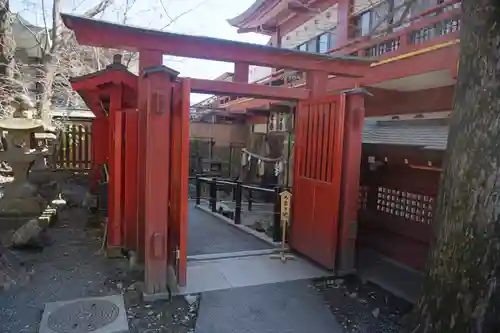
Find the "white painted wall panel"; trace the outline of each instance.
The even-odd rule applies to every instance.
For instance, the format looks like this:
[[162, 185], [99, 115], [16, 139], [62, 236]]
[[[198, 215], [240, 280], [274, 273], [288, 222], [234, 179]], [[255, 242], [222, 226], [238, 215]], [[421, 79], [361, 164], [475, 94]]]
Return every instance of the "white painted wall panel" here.
[[258, 80], [268, 76], [272, 74], [272, 69], [268, 67], [253, 66], [249, 66], [249, 82], [254, 82]]
[[292, 31], [283, 36], [281, 44], [283, 48], [294, 48], [303, 43], [306, 42], [319, 35], [334, 28], [337, 24], [338, 20], [338, 5], [335, 4], [306, 22]]
[[267, 133], [267, 123], [265, 124], [254, 124], [253, 127], [253, 132], [256, 133]]
[[384, 0], [354, 0], [354, 6], [353, 11], [354, 13], [358, 13], [364, 11], [381, 3]]

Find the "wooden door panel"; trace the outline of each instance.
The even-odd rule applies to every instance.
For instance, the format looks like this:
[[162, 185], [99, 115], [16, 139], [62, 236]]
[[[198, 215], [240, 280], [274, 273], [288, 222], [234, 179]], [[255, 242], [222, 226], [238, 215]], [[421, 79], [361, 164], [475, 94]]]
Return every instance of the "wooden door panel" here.
[[344, 116], [345, 109], [344, 96], [336, 95], [323, 98], [301, 102], [297, 108], [296, 119], [296, 139], [294, 156], [293, 213], [293, 220], [291, 225], [290, 244], [294, 249], [320, 264], [330, 269], [334, 269], [337, 243], [338, 213], [339, 215]]
[[312, 235], [311, 244], [321, 244], [321, 246], [316, 246], [312, 248], [314, 252], [314, 258], [316, 258], [317, 262], [326, 267], [333, 268], [334, 260], [334, 254], [336, 249], [337, 229], [337, 216], [332, 213], [338, 210], [338, 199], [335, 198], [335, 192], [330, 184], [326, 183], [317, 183], [313, 185], [314, 187], [314, 208], [312, 221], [314, 221], [311, 231]]
[[[294, 209], [293, 222], [291, 225], [290, 242], [294, 247], [294, 249], [301, 253], [306, 253], [308, 244], [310, 244], [310, 234], [308, 230], [313, 222], [314, 201], [314, 188], [311, 184], [298, 180], [294, 182], [293, 194], [294, 192], [293, 203], [294, 206], [298, 200], [308, 200], [307, 204], [299, 209]], [[300, 193], [300, 196], [297, 194]]]

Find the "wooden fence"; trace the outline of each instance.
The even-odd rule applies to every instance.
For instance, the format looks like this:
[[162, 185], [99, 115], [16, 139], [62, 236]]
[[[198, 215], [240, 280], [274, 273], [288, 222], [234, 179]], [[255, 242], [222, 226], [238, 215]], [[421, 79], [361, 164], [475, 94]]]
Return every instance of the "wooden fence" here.
[[58, 142], [54, 148], [54, 166], [56, 169], [71, 170], [89, 170], [92, 166], [91, 143], [92, 138], [91, 133], [91, 123], [83, 124], [67, 124], [64, 129]]

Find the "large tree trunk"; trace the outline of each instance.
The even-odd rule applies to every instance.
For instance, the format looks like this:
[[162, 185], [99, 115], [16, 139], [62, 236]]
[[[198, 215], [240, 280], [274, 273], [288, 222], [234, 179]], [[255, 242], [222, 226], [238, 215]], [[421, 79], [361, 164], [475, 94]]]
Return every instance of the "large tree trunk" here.
[[56, 68], [55, 57], [49, 54], [45, 54], [42, 58], [42, 64], [41, 69], [39, 75], [38, 93], [40, 97], [37, 106], [38, 117], [42, 119], [46, 124], [51, 124], [50, 113], [52, 107], [53, 85], [56, 72]]
[[428, 275], [424, 287], [423, 295], [418, 305], [419, 332], [452, 333], [472, 332], [500, 333], [500, 210], [500, 84], [500, 2], [496, 0], [463, 0], [462, 4], [463, 12], [461, 24], [461, 50], [459, 74], [455, 92], [454, 111], [452, 115], [447, 154], [442, 177], [435, 219], [435, 237], [430, 259]]
[[12, 74], [12, 65], [14, 58], [14, 54], [16, 46], [15, 42], [12, 37], [12, 15], [10, 11], [9, 0], [0, 0], [0, 74], [2, 77], [7, 76]]
[[0, 106], [1, 104], [0, 117], [13, 110], [13, 106], [12, 104], [14, 100], [13, 96], [16, 91], [15, 82], [15, 55], [16, 45], [12, 31], [12, 23], [13, 17], [10, 11], [9, 2], [8, 0], [0, 0]]

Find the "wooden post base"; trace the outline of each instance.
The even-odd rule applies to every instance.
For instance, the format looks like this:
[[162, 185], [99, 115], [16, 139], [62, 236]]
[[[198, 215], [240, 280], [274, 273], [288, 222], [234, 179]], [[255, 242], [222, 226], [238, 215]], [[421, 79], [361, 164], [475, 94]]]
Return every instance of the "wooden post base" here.
[[274, 254], [270, 256], [270, 259], [279, 259], [284, 263], [286, 263], [288, 259], [289, 260], [295, 260], [296, 258], [294, 255], [283, 250], [279, 250], [281, 251], [277, 254]]
[[122, 247], [112, 246], [114, 247], [107, 247], [105, 252], [106, 258], [113, 259], [119, 258], [123, 258]]

